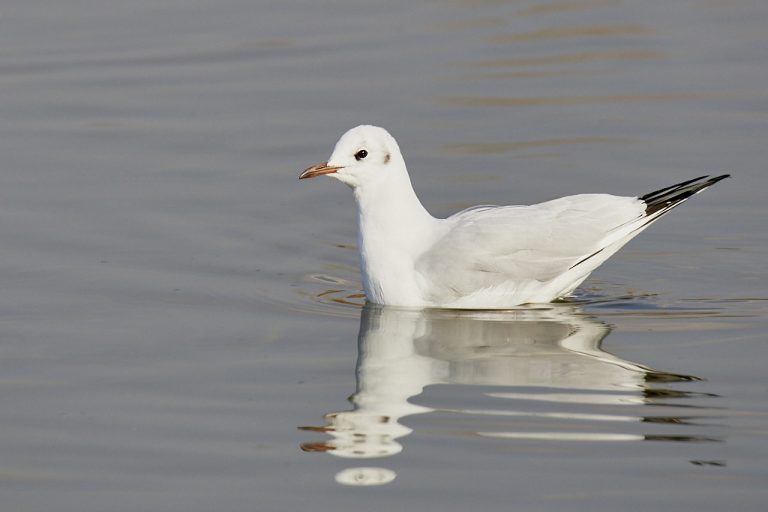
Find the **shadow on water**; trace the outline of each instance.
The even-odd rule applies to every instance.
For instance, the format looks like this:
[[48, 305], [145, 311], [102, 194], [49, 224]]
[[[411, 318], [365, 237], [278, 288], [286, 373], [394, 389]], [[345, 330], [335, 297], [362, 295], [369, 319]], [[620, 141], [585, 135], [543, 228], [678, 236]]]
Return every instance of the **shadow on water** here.
[[[554, 304], [540, 307], [502, 311], [408, 310], [368, 305], [361, 311], [356, 391], [350, 398], [353, 410], [327, 413], [324, 426], [305, 426], [300, 429], [329, 434], [332, 439], [302, 443], [301, 448], [308, 452], [325, 452], [340, 458], [366, 459], [390, 457], [402, 452], [404, 438], [414, 431], [400, 421], [409, 416], [438, 412], [478, 421], [488, 416], [504, 423], [507, 428], [492, 430], [481, 428], [459, 432], [461, 436], [530, 442], [636, 442], [641, 441], [718, 442], [724, 439], [699, 433], [705, 416], [715, 415], [715, 408], [699, 406], [698, 401], [715, 395], [671, 389], [670, 384], [699, 381], [698, 377], [661, 371], [611, 355], [600, 347], [611, 327], [572, 304]], [[432, 407], [412, 402], [429, 386], [439, 384], [477, 386], [481, 393], [469, 400], [458, 398], [459, 405]], [[377, 467], [359, 467], [346, 469], [335, 476], [339, 483], [353, 485], [386, 484], [396, 478], [393, 470]], [[479, 403], [495, 406], [476, 408], [467, 405]]]

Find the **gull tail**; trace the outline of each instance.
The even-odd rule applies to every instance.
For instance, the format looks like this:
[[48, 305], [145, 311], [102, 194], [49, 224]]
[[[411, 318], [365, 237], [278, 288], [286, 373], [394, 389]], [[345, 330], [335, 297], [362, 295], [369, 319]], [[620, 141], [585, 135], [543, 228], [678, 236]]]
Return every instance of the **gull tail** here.
[[[662, 216], [689, 198], [716, 183], [731, 176], [728, 173], [717, 177], [703, 176], [654, 191], [639, 197], [646, 205], [645, 214], [639, 218], [620, 226], [625, 230], [616, 229], [617, 235], [606, 245], [572, 265], [569, 270], [573, 269], [589, 261], [594, 269], [630, 240]], [[600, 254], [599, 261], [595, 264], [593, 258]]]
[[731, 176], [728, 173], [717, 177], [703, 176], [690, 180], [643, 195], [638, 198], [646, 203], [646, 217], [653, 217], [654, 220], [680, 204], [689, 198], [716, 183]]

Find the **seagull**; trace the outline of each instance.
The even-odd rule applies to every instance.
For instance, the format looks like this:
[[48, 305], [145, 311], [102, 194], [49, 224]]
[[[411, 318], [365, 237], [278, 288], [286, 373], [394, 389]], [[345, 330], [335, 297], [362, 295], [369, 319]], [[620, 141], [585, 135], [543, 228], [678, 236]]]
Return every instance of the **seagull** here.
[[327, 176], [338, 180], [353, 189], [358, 211], [358, 242], [363, 286], [368, 302], [382, 305], [415, 308], [504, 309], [530, 303], [546, 303], [568, 296], [600, 265], [648, 226], [693, 195], [729, 176], [703, 176], [636, 197], [626, 197], [603, 194], [579, 194], [526, 206], [478, 206], [466, 209], [443, 219], [434, 217], [424, 208], [413, 189], [406, 165], [396, 140], [382, 127], [362, 125], [349, 130], [339, 139], [328, 161], [309, 167], [300, 174], [299, 179]]

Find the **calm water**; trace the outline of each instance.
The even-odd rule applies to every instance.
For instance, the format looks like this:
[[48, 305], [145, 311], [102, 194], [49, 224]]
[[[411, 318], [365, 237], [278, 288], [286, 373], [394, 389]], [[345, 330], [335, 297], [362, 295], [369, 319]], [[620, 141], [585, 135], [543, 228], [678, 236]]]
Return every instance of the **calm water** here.
[[[269, 2], [194, 0], [115, 2], [7, 0], [0, 15], [0, 509], [30, 511], [183, 511], [510, 510], [533, 511], [764, 510], [768, 494], [768, 268], [768, 171], [768, 3], [756, 0], [640, 2], [594, 1]], [[400, 140], [418, 192], [435, 215], [476, 204], [527, 203], [583, 191], [636, 195], [701, 174], [729, 172], [735, 176], [692, 200], [634, 241], [595, 274], [571, 302], [504, 312], [455, 312], [362, 308], [356, 258], [353, 203], [349, 191], [332, 180], [296, 181], [299, 170], [327, 157], [340, 133], [360, 122], [384, 125]]]

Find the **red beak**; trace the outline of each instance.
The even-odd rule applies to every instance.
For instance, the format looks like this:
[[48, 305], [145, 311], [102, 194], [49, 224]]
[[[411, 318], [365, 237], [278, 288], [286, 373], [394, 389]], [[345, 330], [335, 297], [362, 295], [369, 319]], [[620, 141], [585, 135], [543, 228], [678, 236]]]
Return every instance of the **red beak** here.
[[335, 173], [335, 172], [343, 167], [337, 166], [328, 166], [327, 162], [323, 162], [310, 167], [301, 173], [299, 179], [311, 178], [327, 174]]

